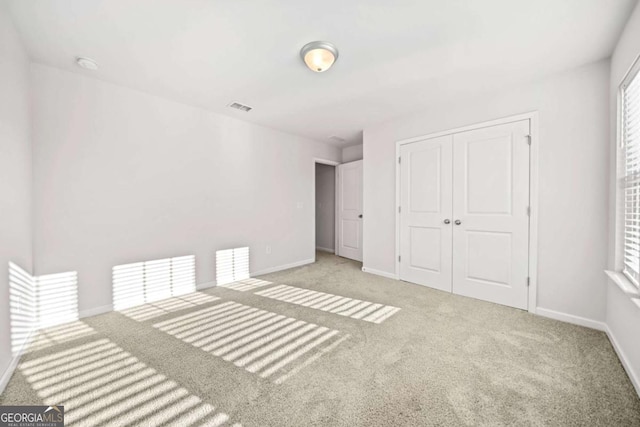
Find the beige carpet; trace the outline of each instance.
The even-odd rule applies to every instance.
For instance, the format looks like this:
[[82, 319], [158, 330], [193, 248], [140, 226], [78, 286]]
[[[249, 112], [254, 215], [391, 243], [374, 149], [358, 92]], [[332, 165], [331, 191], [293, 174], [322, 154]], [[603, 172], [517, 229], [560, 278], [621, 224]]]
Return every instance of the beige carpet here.
[[604, 333], [535, 316], [525, 312], [362, 273], [359, 263], [320, 253], [315, 264], [118, 313], [97, 316], [40, 333], [0, 398], [0, 404], [64, 404], [68, 425], [212, 425], [279, 426], [554, 425], [623, 426], [640, 425], [640, 401]]

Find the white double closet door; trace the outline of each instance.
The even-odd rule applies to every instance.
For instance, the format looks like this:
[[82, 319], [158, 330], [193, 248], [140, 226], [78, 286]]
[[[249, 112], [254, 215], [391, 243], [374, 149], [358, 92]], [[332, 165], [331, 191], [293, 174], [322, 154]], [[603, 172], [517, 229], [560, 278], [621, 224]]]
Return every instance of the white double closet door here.
[[516, 122], [457, 133], [402, 145], [400, 151], [400, 279], [454, 293], [519, 308], [526, 309], [528, 299], [529, 195], [530, 121], [523, 120]]

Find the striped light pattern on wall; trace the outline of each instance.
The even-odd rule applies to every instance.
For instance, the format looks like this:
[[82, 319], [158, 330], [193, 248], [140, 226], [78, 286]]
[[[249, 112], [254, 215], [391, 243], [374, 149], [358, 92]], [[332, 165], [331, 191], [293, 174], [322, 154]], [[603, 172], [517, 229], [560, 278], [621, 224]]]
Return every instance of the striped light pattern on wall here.
[[[9, 280], [9, 313], [11, 329], [11, 347], [14, 354], [24, 348], [26, 352], [38, 349], [57, 343], [63, 342], [78, 336], [93, 332], [89, 329], [70, 323], [75, 321], [79, 318], [78, 305], [78, 276], [76, 271], [37, 276], [33, 276], [17, 265], [10, 262], [8, 266]], [[30, 338], [32, 343], [26, 343]]]
[[240, 247], [231, 249], [219, 250], [216, 253], [216, 284], [219, 286], [251, 278], [250, 277], [249, 264], [249, 247]]
[[178, 257], [139, 262], [115, 266], [112, 270], [113, 290], [113, 304], [115, 310], [121, 310], [177, 296], [195, 292], [196, 288], [195, 263], [195, 256], [189, 255]]

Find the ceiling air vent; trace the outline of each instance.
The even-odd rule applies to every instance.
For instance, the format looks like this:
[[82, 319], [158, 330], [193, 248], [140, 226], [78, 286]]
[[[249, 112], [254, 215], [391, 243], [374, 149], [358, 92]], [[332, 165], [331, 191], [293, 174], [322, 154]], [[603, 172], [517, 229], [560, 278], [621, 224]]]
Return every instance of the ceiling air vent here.
[[342, 143], [346, 141], [347, 140], [343, 138], [335, 135], [333, 135], [328, 138], [331, 140], [337, 142]]
[[244, 112], [248, 112], [252, 110], [252, 107], [236, 102], [231, 102], [233, 103], [228, 104], [228, 107], [236, 109]]

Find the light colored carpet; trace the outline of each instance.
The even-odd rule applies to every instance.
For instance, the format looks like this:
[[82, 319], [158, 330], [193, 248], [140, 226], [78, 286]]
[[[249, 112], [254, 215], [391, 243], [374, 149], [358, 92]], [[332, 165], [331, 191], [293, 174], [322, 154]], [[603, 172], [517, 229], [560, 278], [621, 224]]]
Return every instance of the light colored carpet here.
[[58, 328], [40, 336], [34, 349], [25, 355], [0, 400], [0, 404], [64, 404], [68, 425], [182, 425], [308, 426], [525, 425], [640, 425], [640, 401], [604, 333], [543, 318], [521, 311], [362, 273], [360, 264], [319, 252], [316, 264], [265, 276], [234, 286], [222, 287], [120, 313], [110, 313]]

